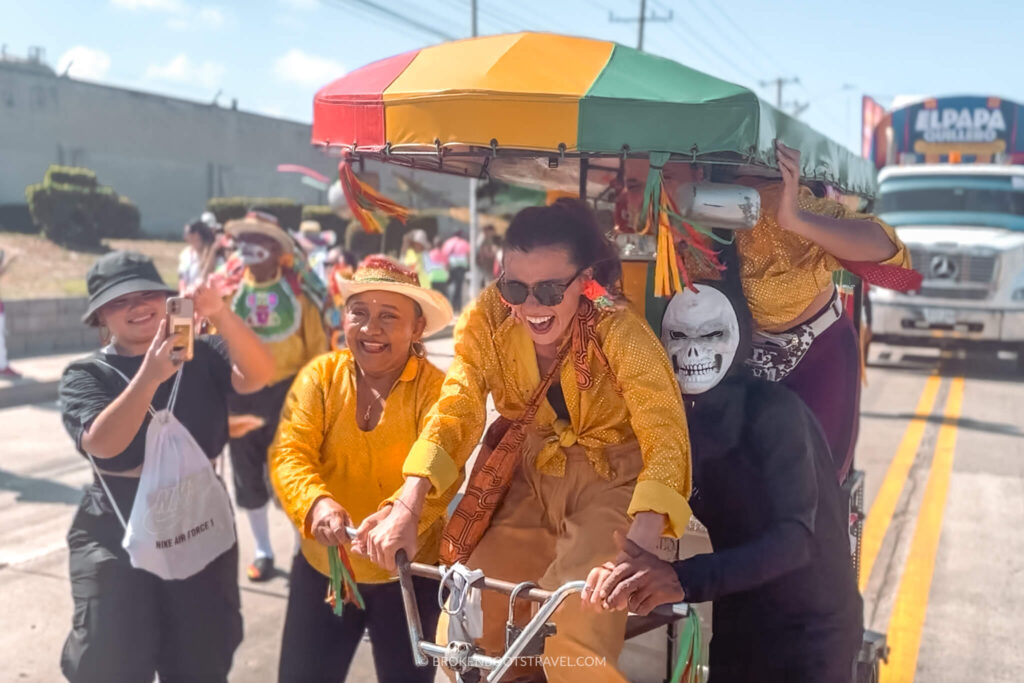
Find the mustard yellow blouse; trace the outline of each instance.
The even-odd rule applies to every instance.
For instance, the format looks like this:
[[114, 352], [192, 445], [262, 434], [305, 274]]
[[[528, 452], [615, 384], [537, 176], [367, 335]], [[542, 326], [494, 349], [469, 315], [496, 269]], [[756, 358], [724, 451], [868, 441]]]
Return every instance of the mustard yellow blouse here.
[[[286, 400], [276, 438], [269, 455], [270, 478], [285, 510], [302, 535], [302, 553], [312, 566], [325, 575], [329, 572], [326, 548], [314, 540], [305, 525], [308, 512], [318, 498], [328, 495], [342, 505], [357, 526], [403, 486], [402, 465], [423, 424], [428, 411], [437, 400], [445, 375], [427, 360], [411, 357], [387, 399], [379, 424], [369, 433], [358, 428], [356, 417], [356, 364], [348, 349], [320, 356], [303, 368], [296, 378]], [[423, 512], [432, 521], [420, 525], [418, 562], [437, 563], [443, 512], [457, 489], [457, 485], [432, 498]], [[392, 579], [388, 573], [365, 558], [354, 554], [350, 555], [357, 582], [378, 583]]]
[[[615, 381], [590, 347], [587, 358], [595, 384], [583, 393], [578, 390], [572, 359], [567, 359], [561, 368], [560, 381], [571, 421], [559, 420], [547, 399], [541, 404], [534, 425], [551, 433], [538, 458], [538, 469], [545, 474], [563, 476], [566, 458], [563, 447], [580, 444], [600, 476], [610, 477], [609, 465], [602, 449], [637, 439], [645, 462], [628, 512], [654, 511], [668, 516], [667, 532], [681, 537], [690, 517], [689, 498], [691, 483], [690, 447], [685, 415], [677, 382], [658, 339], [644, 321], [630, 311], [618, 309], [603, 313], [595, 328]], [[429, 478], [434, 486], [428, 499], [459, 481], [466, 462], [481, 437], [485, 425], [487, 396], [492, 395], [497, 410], [508, 419], [519, 418], [541, 379], [530, 333], [510, 315], [493, 284], [461, 317], [455, 330], [455, 357], [447, 375], [439, 399], [403, 467], [404, 474]]]
[[[742, 285], [755, 322], [759, 328], [774, 328], [794, 320], [805, 311], [817, 296], [833, 286], [833, 272], [843, 269], [837, 259], [814, 243], [779, 226], [776, 219], [781, 193], [781, 183], [769, 181], [755, 186], [762, 199], [759, 219], [752, 230], [735, 232], [739, 256]], [[880, 225], [897, 248], [897, 253], [881, 264], [910, 267], [909, 254], [892, 227], [872, 215], [852, 212], [839, 202], [814, 196], [808, 188], [802, 186], [798, 199], [798, 209], [838, 219], [858, 219], [870, 221]]]

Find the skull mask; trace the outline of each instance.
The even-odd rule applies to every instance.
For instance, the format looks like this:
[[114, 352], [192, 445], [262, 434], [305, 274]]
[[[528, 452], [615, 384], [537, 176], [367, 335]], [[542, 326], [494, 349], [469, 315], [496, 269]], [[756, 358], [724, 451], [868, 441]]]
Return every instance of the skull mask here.
[[709, 285], [695, 285], [697, 292], [688, 289], [674, 296], [668, 305], [662, 321], [662, 342], [671, 360], [681, 390], [684, 395], [699, 395], [711, 390], [727, 375], [734, 363], [740, 341], [739, 322], [731, 301], [722, 291]]

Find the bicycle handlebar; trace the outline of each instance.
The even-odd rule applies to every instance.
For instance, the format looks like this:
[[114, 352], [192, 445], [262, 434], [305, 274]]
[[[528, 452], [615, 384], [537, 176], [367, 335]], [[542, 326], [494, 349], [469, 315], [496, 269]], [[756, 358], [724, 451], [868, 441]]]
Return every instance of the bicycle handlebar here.
[[[564, 600], [571, 594], [581, 592], [586, 585], [585, 581], [570, 581], [553, 591], [536, 588], [520, 589], [516, 597], [542, 604], [540, 608], [500, 658], [491, 657], [477, 653], [470, 654], [465, 661], [466, 666], [489, 670], [488, 682], [499, 680]], [[444, 574], [439, 567], [422, 563], [410, 562], [404, 550], [396, 552], [396, 564], [410, 641], [417, 666], [429, 665], [427, 655], [443, 659], [448, 653], [446, 648], [424, 638], [419, 612], [412, 584], [412, 577], [416, 576], [440, 581]], [[473, 586], [511, 596], [519, 584], [492, 578], [484, 577], [474, 582]], [[681, 603], [661, 605], [652, 610], [651, 615], [672, 619], [687, 617], [690, 605]], [[350, 539], [356, 539], [356, 529], [346, 526], [346, 532]]]

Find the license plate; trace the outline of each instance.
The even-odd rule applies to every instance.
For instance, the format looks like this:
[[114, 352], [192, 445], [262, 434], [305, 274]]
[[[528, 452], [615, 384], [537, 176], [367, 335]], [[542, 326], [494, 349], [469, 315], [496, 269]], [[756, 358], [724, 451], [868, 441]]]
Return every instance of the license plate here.
[[954, 325], [956, 321], [956, 310], [944, 308], [924, 308], [923, 313], [925, 321], [930, 324]]

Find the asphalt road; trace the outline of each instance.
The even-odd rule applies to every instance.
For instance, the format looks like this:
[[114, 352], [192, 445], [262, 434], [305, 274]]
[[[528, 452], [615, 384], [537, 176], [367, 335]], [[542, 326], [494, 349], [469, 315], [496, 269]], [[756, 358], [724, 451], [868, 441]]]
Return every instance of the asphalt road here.
[[[1024, 681], [1024, 652], [1016, 637], [1024, 625], [1024, 478], [1024, 378], [1016, 373], [1012, 360], [981, 356], [958, 357], [933, 350], [874, 348], [862, 402], [863, 415], [856, 465], [866, 471], [869, 515], [864, 542], [866, 625], [887, 634], [892, 652], [882, 680], [896, 682]], [[55, 403], [0, 409], [0, 659], [0, 681], [58, 681], [60, 649], [70, 623], [71, 609], [64, 537], [83, 485], [92, 478], [87, 463], [74, 451], [60, 424]], [[267, 583], [255, 585], [241, 579], [246, 638], [237, 653], [231, 679], [239, 683], [274, 681], [287, 587], [284, 573]], [[285, 516], [277, 511], [272, 516], [273, 540], [281, 558], [291, 553], [292, 533]], [[362, 647], [349, 681], [374, 681], [368, 648]], [[451, 340], [431, 342], [432, 357], [443, 367], [449, 361]], [[240, 534], [243, 559], [249, 558], [251, 544], [243, 527]]]

